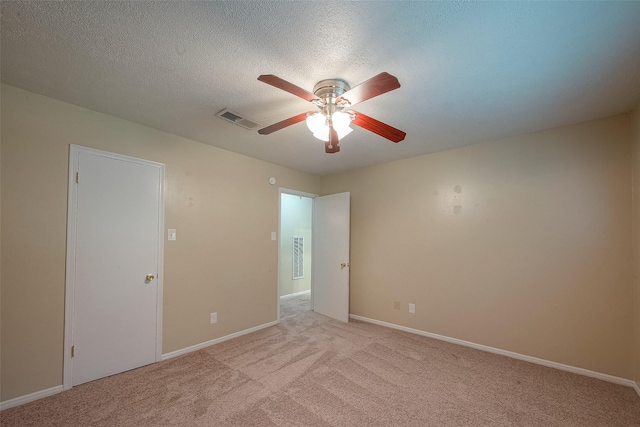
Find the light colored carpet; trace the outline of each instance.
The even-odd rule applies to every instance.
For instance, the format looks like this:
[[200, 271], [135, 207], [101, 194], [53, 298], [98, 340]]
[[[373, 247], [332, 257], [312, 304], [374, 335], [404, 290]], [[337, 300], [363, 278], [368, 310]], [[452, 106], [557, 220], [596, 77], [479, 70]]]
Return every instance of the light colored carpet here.
[[311, 309], [310, 304], [310, 293], [305, 293], [307, 294], [297, 295], [293, 297], [285, 297], [280, 300], [280, 318], [292, 316], [306, 312]]
[[558, 426], [603, 427], [640, 426], [640, 397], [630, 388], [370, 324], [354, 321], [344, 324], [307, 311], [299, 314], [284, 317], [278, 325], [183, 356], [75, 387], [68, 391], [0, 413], [1, 426], [443, 426]]

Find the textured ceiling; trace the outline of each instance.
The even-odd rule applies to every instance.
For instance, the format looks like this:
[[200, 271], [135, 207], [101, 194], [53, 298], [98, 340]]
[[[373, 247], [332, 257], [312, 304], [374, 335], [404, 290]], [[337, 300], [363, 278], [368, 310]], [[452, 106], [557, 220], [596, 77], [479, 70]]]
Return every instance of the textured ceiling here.
[[[1, 77], [5, 83], [205, 143], [286, 166], [321, 175], [616, 114], [632, 110], [640, 101], [640, 2], [291, 2], [287, 1], [135, 2], [20, 2], [2, 1]], [[403, 87], [357, 105], [359, 111], [407, 132], [406, 140], [397, 145], [358, 127], [342, 141], [341, 153], [325, 155], [323, 143], [313, 138], [303, 122], [264, 137], [213, 116], [228, 107], [265, 126], [314, 108], [310, 103], [256, 80], [260, 74], [274, 74], [310, 91], [318, 80], [340, 77], [354, 86], [383, 71], [395, 75]]]

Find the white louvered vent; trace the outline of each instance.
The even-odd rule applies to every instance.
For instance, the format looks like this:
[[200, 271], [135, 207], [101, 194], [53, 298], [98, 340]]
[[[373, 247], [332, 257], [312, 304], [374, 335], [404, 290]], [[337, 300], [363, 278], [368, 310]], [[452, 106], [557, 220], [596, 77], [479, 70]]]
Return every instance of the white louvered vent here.
[[239, 126], [249, 130], [253, 130], [258, 128], [261, 125], [250, 120], [238, 113], [229, 109], [225, 109], [216, 114], [216, 116], [233, 123]]
[[304, 277], [304, 238], [300, 236], [293, 236], [293, 279], [300, 279]]

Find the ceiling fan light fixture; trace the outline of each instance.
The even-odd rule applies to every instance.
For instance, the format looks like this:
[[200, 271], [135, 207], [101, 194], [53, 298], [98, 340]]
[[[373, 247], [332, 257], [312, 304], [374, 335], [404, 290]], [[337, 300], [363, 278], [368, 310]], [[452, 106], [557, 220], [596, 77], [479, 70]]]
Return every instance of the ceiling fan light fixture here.
[[326, 131], [328, 139], [328, 127], [326, 123], [326, 117], [320, 112], [312, 114], [308, 114], [306, 119], [306, 123], [309, 129], [314, 135], [319, 134], [321, 135]]
[[[323, 112], [316, 113], [307, 115], [306, 122], [309, 129], [313, 134], [314, 137], [323, 141], [329, 141], [329, 128], [328, 121]], [[351, 122], [351, 118], [349, 114], [341, 111], [333, 112], [332, 119], [332, 124], [338, 135], [338, 138], [341, 139], [353, 131], [349, 126]]]
[[342, 139], [353, 131], [349, 126], [351, 122], [351, 117], [348, 113], [341, 111], [335, 111], [332, 116], [332, 124], [338, 135], [338, 139], [340, 140]]
[[343, 132], [348, 129], [351, 122], [350, 114], [340, 111], [333, 112], [332, 119], [333, 126], [339, 134], [342, 129]]
[[[318, 132], [314, 133], [313, 132], [313, 136], [320, 140], [325, 141], [325, 142], [329, 140], [329, 127], [327, 126]], [[339, 129], [335, 129], [338, 134], [338, 138], [341, 139], [346, 136], [354, 130], [348, 127], [347, 128]]]
[[342, 139], [353, 131], [353, 129], [347, 126], [346, 128], [338, 129], [336, 129], [337, 133], [338, 133], [338, 137], [340, 140]]
[[325, 142], [329, 140], [329, 129], [327, 126], [326, 128], [318, 132], [314, 133], [313, 134], [314, 137], [322, 141], [326, 141]]

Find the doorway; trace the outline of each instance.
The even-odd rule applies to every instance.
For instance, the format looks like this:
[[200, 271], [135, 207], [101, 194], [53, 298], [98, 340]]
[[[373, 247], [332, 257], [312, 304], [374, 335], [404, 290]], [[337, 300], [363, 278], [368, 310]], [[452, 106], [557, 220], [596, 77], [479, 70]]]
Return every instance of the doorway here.
[[311, 310], [312, 274], [312, 229], [313, 195], [304, 193], [288, 192], [291, 190], [280, 190], [280, 213], [279, 266], [278, 284], [279, 304], [278, 311], [279, 319], [296, 315]]
[[349, 317], [350, 235], [350, 192], [340, 193], [320, 197], [316, 195], [280, 188], [280, 214], [277, 320], [311, 310], [347, 323]]

